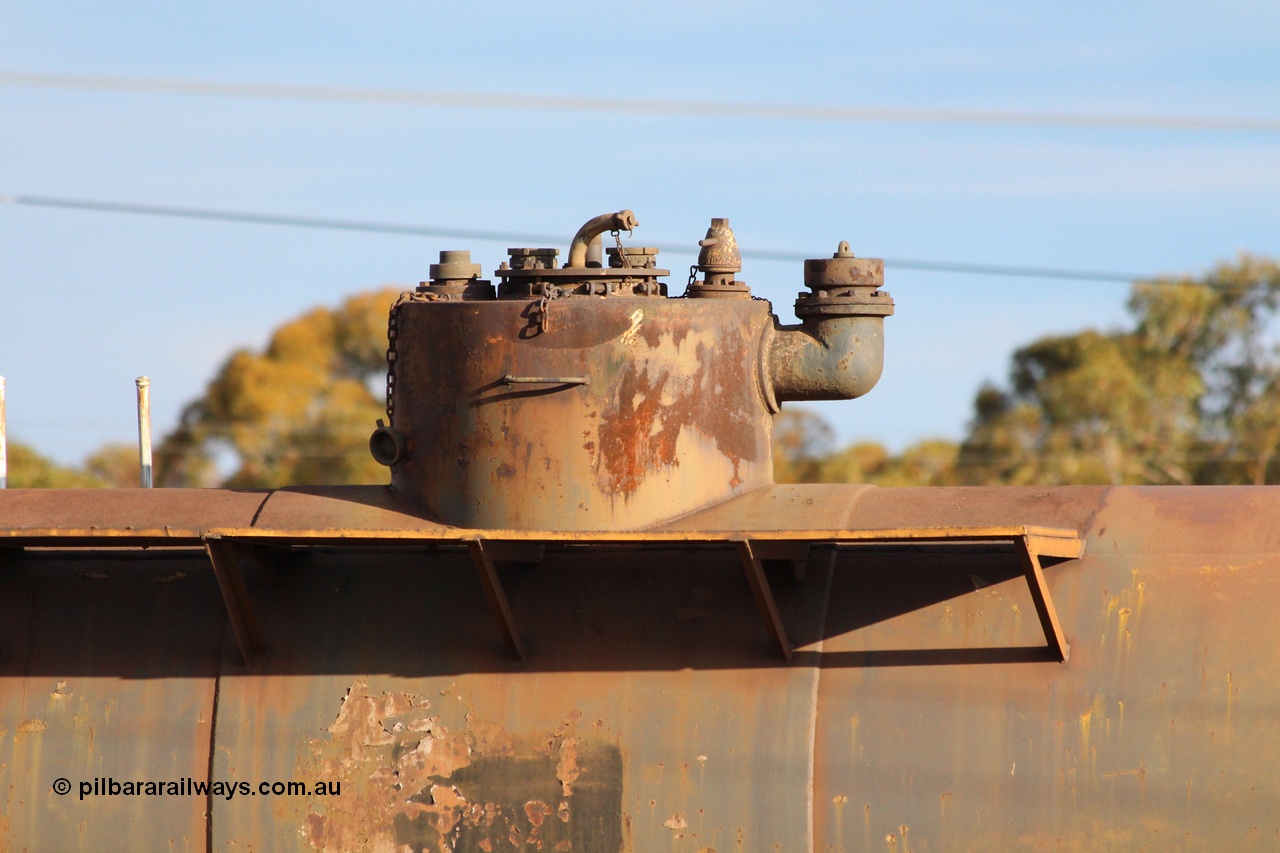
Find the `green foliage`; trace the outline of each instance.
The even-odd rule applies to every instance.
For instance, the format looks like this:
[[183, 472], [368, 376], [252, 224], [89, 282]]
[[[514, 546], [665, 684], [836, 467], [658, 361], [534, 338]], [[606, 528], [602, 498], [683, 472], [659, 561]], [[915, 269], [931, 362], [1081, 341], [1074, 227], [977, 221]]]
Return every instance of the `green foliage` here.
[[1280, 467], [1273, 463], [1280, 440], [1280, 409], [1275, 400], [1280, 384], [1280, 359], [1270, 339], [1280, 298], [1280, 268], [1269, 260], [1242, 255], [1234, 264], [1221, 264], [1201, 280], [1171, 279], [1135, 283], [1129, 302], [1133, 327], [1108, 333], [1093, 331], [1039, 340], [1013, 353], [1010, 389], [983, 388], [975, 401], [975, 416], [961, 449], [957, 470], [959, 482], [1029, 484], [1161, 484], [1277, 482]]
[[811, 413], [781, 415], [778, 426], [785, 446], [777, 464], [779, 482], [864, 482], [892, 485], [968, 484], [993, 485], [1280, 483], [1280, 350], [1277, 346], [1277, 314], [1280, 309], [1280, 267], [1272, 260], [1244, 255], [1234, 263], [1221, 264], [1202, 279], [1169, 279], [1135, 283], [1128, 303], [1133, 326], [1107, 333], [1094, 330], [1040, 339], [1013, 353], [1008, 388], [986, 385], [975, 394], [973, 419], [960, 446], [943, 441], [923, 442], [894, 457], [878, 445], [861, 444], [833, 452], [821, 449], [797, 453], [792, 433], [824, 434]]
[[106, 486], [119, 488], [140, 487], [140, 464], [138, 447], [126, 444], [112, 443], [103, 446], [86, 458], [82, 467], [86, 474]]
[[72, 468], [61, 466], [42, 456], [25, 444], [10, 441], [7, 446], [7, 483], [10, 488], [88, 488], [104, 486], [104, 482], [91, 474]]
[[774, 438], [774, 481], [781, 483], [834, 483], [857, 482], [888, 486], [941, 485], [950, 482], [958, 450], [954, 442], [938, 439], [926, 440], [913, 445], [896, 457], [880, 444], [871, 442], [860, 443], [834, 451], [834, 433], [830, 425], [820, 416], [806, 409], [786, 409], [775, 417]]
[[263, 353], [238, 350], [225, 361], [203, 396], [184, 408], [178, 428], [165, 438], [156, 454], [158, 485], [216, 485], [216, 460], [220, 454], [232, 453], [238, 466], [222, 485], [234, 487], [272, 487], [286, 485], [383, 483], [388, 470], [373, 461], [366, 446], [376, 418], [383, 414], [383, 401], [369, 388], [384, 377], [387, 313], [400, 291], [387, 289], [353, 296], [336, 309], [318, 308], [276, 329]]
[[774, 474], [776, 482], [790, 483], [801, 482], [821, 482], [821, 468], [834, 447], [834, 432], [830, 424], [820, 416], [807, 409], [785, 410], [775, 417], [773, 437]]

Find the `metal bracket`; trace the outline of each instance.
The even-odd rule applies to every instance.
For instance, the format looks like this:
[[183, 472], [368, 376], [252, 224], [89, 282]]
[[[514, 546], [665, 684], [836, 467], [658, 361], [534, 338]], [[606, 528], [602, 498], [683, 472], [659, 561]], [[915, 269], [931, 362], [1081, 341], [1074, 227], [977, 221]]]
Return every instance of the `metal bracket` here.
[[1040, 560], [1040, 554], [1073, 558], [1080, 555], [1079, 542], [1065, 543], [1058, 539], [1029, 535], [1022, 535], [1014, 539], [1015, 548], [1050, 651], [1059, 662], [1066, 662], [1069, 656], [1069, 646], [1066, 642], [1053, 602], [1048, 590]]
[[467, 543], [475, 570], [484, 588], [491, 609], [498, 622], [504, 643], [511, 652], [522, 662], [526, 659], [523, 644], [519, 636], [513, 615], [496, 571], [493, 557], [483, 540], [476, 539]]
[[790, 661], [793, 649], [788, 637], [760, 559], [749, 539], [737, 542], [737, 550], [766, 630], [771, 638], [778, 647], [784, 660]]
[[[1045, 636], [1047, 648], [1056, 661], [1067, 662], [1070, 648], [1065, 639], [1044, 575], [1040, 559], [1042, 555], [1076, 559], [1082, 553], [1080, 540], [1025, 532], [1011, 537]], [[766, 630], [781, 652], [784, 660], [790, 661], [793, 649], [763, 569], [761, 551], [769, 551], [768, 545], [763, 549], [748, 539], [737, 542], [738, 553]], [[834, 561], [836, 553], [834, 544], [826, 544], [820, 552], [816, 546], [812, 552], [820, 555], [817, 559]], [[962, 533], [955, 538], [960, 541], [973, 541]], [[935, 541], [947, 541], [948, 536], [938, 536]], [[860, 540], [874, 543], [874, 537]], [[894, 537], [886, 536], [884, 541], [894, 541]], [[803, 580], [803, 575], [798, 575], [797, 580]]]
[[244, 582], [234, 542], [215, 535], [202, 537], [202, 543], [211, 561], [215, 574], [242, 657], [247, 667], [251, 667], [265, 651], [263, 636]]

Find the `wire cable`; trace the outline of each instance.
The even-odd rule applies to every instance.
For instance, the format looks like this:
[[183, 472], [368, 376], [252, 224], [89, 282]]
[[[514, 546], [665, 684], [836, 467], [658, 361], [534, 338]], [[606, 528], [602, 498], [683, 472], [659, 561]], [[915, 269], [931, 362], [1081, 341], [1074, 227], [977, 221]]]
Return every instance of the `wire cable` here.
[[[563, 237], [542, 234], [390, 223], [317, 217], [284, 215], [28, 195], [0, 194], [0, 203], [37, 207], [110, 213], [142, 215], [246, 224], [281, 226], [398, 235], [449, 238], [524, 245], [558, 246]], [[1010, 277], [1128, 283], [1153, 277], [1131, 273], [932, 260], [884, 258], [886, 267], [910, 270]], [[798, 262], [812, 257], [811, 253], [764, 249], [741, 249], [743, 259], [771, 261]], [[649, 243], [663, 252], [682, 256], [692, 256], [698, 253], [697, 244]]]
[[501, 110], [542, 111], [785, 121], [997, 126], [1166, 132], [1192, 132], [1262, 134], [1280, 133], [1280, 118], [1255, 118], [1020, 111], [1008, 110], [881, 107], [844, 105], [761, 103], [677, 99], [631, 98], [314, 85], [0, 71], [0, 86], [84, 91], [241, 98]]

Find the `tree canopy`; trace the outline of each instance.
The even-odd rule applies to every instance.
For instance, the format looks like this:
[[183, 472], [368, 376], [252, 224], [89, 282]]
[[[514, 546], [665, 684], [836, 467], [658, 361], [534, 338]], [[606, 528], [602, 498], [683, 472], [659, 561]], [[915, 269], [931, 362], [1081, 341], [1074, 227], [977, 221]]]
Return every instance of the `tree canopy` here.
[[1277, 483], [1280, 469], [1274, 461], [1280, 440], [1280, 370], [1274, 322], [1280, 301], [1280, 266], [1267, 259], [1243, 256], [1235, 264], [1221, 264], [1202, 279], [1163, 279], [1135, 284], [1128, 303], [1132, 326], [1106, 333], [1093, 330], [1038, 340], [1012, 354], [1009, 388], [983, 387], [976, 396], [974, 418], [960, 449], [956, 471], [960, 483], [1110, 484]]
[[923, 441], [895, 456], [876, 443], [831, 450], [830, 428], [809, 412], [784, 412], [777, 423], [776, 470], [778, 481], [862, 481], [885, 485], [994, 484], [1259, 484], [1280, 482], [1280, 361], [1275, 320], [1280, 303], [1280, 266], [1268, 259], [1243, 255], [1233, 263], [1220, 264], [1203, 278], [1162, 279], [1134, 284], [1129, 301], [1130, 327], [1107, 332], [1091, 330], [1037, 340], [1013, 353], [1007, 386], [985, 385], [975, 394], [973, 418], [960, 445], [944, 440]]
[[7, 485], [11, 488], [92, 488], [108, 485], [103, 480], [86, 471], [58, 464], [40, 454], [25, 443], [10, 440], [7, 444]]
[[275, 330], [264, 351], [237, 350], [225, 361], [203, 395], [184, 408], [177, 429], [166, 437], [156, 452], [158, 485], [214, 485], [219, 481], [218, 465], [229, 460], [235, 469], [221, 484], [233, 487], [271, 487], [292, 484], [378, 483], [387, 481], [387, 470], [371, 458], [367, 443], [375, 421], [383, 412], [383, 401], [371, 388], [380, 386], [385, 376], [386, 329], [388, 310], [400, 291], [390, 288], [352, 296], [336, 309], [317, 308]]

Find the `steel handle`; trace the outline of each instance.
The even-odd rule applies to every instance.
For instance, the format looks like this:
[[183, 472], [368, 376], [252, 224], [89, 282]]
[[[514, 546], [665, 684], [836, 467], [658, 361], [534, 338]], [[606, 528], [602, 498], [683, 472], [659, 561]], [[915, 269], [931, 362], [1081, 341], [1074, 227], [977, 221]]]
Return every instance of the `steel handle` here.
[[588, 385], [590, 380], [586, 377], [551, 377], [529, 376], [515, 376], [511, 374], [506, 374], [500, 379], [504, 385], [527, 384], [570, 385]]

